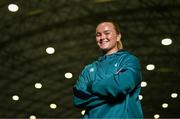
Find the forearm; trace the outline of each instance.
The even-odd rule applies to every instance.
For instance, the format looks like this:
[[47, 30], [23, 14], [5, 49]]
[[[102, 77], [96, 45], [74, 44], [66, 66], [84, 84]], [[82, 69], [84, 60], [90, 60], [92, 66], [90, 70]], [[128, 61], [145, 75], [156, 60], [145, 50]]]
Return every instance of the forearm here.
[[112, 77], [107, 78], [97, 82], [94, 82], [92, 86], [92, 93], [96, 95], [107, 96], [113, 97], [117, 97], [121, 95], [122, 96], [126, 95], [132, 91], [136, 86], [137, 85], [141, 82], [141, 79], [140, 72], [134, 72], [130, 70], [125, 71], [124, 73], [120, 74], [116, 74], [112, 75]]
[[74, 95], [73, 102], [76, 107], [81, 108], [86, 108], [95, 107], [100, 105], [104, 103], [105, 101], [101, 99], [97, 96], [93, 95], [86, 91], [78, 90], [75, 88], [73, 88]]

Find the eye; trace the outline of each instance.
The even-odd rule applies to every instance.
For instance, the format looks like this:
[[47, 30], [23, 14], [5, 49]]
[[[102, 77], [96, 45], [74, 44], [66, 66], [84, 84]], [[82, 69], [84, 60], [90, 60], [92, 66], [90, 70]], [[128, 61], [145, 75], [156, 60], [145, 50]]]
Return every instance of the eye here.
[[105, 35], [111, 34], [109, 32], [105, 32]]
[[101, 34], [100, 33], [96, 33], [96, 37], [99, 37]]

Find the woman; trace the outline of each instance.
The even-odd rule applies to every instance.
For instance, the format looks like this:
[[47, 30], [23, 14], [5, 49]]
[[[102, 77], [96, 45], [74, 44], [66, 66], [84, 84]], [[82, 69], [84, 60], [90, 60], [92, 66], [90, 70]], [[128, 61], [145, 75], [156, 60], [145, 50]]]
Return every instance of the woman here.
[[75, 106], [86, 110], [85, 115], [84, 113], [84, 118], [143, 118], [143, 115], [140, 102], [138, 97], [140, 92], [141, 86], [140, 86], [142, 78], [141, 73], [140, 65], [138, 59], [133, 55], [123, 49], [119, 27], [113, 22], [102, 22], [97, 26], [96, 31], [96, 40], [97, 44], [104, 54], [105, 55], [101, 57], [96, 61], [91, 64], [87, 65], [83, 70], [76, 83], [73, 88], [74, 95], [74, 99], [73, 101]]

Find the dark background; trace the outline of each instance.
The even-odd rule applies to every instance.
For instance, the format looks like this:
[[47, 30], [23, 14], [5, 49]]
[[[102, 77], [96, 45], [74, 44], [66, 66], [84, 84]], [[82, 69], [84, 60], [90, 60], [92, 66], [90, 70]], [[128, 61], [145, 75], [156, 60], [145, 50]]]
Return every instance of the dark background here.
[[[95, 29], [97, 24], [101, 21], [108, 19], [115, 20], [120, 26], [122, 34], [122, 39], [125, 49], [133, 53], [140, 59], [142, 67], [143, 81], [147, 81], [148, 86], [142, 89], [143, 100], [141, 100], [145, 118], [153, 118], [156, 113], [160, 115], [161, 118], [180, 117], [179, 109], [180, 105], [179, 97], [175, 99], [170, 98], [172, 92], [180, 93], [180, 83], [179, 79], [180, 73], [180, 57], [179, 53], [180, 49], [180, 0], [1, 0], [0, 3], [0, 117], [9, 118], [7, 117], [29, 118], [30, 115], [43, 118], [61, 118], [81, 117], [81, 109], [76, 109], [72, 104], [72, 88], [80, 73], [84, 66], [92, 62], [100, 56], [101, 52], [99, 51], [95, 41]], [[12, 3], [19, 5], [19, 11], [15, 13], [8, 11], [8, 5]], [[173, 42], [172, 45], [165, 46], [160, 43], [163, 38], [171, 38]], [[51, 55], [46, 53], [46, 47], [55, 47], [55, 53]], [[147, 64], [155, 64], [155, 70], [151, 71], [146, 70]], [[67, 79], [63, 76], [67, 72], [73, 73], [73, 78]], [[42, 83], [42, 89], [36, 89], [33, 85], [37, 82]], [[19, 95], [19, 101], [12, 101], [12, 95]], [[57, 104], [57, 108], [53, 110], [48, 106], [52, 103]], [[160, 106], [165, 102], [170, 105], [165, 109]]]

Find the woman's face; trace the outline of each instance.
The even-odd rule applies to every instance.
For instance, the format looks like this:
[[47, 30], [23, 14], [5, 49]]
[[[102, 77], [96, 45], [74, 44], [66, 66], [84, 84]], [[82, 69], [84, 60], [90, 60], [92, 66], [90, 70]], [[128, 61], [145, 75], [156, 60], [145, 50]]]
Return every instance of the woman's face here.
[[110, 54], [114, 52], [118, 51], [117, 42], [117, 40], [120, 40], [120, 35], [118, 34], [117, 33], [114, 28], [113, 24], [109, 22], [105, 22], [101, 23], [97, 26], [96, 31], [96, 41], [100, 49], [106, 52], [106, 54]]

